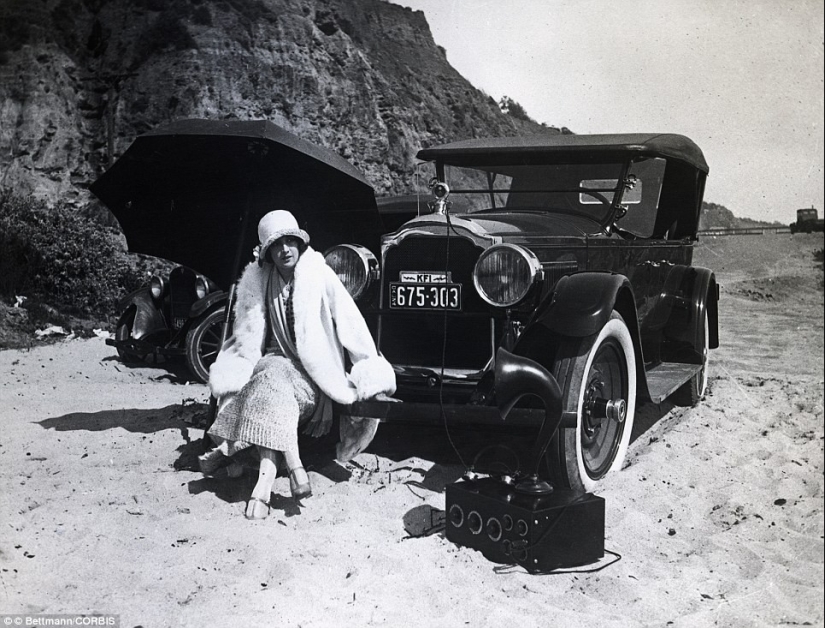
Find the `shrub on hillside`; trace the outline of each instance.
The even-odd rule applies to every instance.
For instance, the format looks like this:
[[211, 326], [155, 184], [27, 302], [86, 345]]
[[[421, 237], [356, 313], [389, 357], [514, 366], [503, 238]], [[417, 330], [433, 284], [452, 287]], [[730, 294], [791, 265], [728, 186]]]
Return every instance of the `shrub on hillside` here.
[[505, 95], [501, 99], [499, 103], [499, 107], [502, 112], [520, 120], [527, 121], [533, 121], [531, 119], [522, 105]]
[[166, 52], [190, 50], [199, 48], [197, 43], [187, 28], [186, 20], [173, 9], [160, 15], [152, 21], [150, 25], [145, 29], [137, 43], [135, 53], [135, 58], [132, 64], [133, 69], [138, 67], [153, 55]]
[[116, 302], [126, 293], [139, 287], [158, 264], [125, 252], [119, 232], [84, 217], [75, 210], [65, 206], [50, 208], [43, 202], [30, 198], [15, 197], [7, 192], [0, 192], [0, 294], [8, 299], [23, 295], [41, 300], [71, 314], [105, 318], [116, 314]]

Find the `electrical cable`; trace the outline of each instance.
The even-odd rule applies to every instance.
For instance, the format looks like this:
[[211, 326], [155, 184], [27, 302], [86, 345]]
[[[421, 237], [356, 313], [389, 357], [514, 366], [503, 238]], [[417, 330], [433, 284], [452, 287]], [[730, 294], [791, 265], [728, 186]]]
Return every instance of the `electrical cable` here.
[[[541, 545], [545, 540], [549, 534], [562, 519], [569, 508], [581, 501], [589, 495], [585, 493], [580, 495], [564, 506], [555, 519], [542, 533], [534, 542], [530, 544], [525, 541], [512, 543], [513, 548], [524, 552], [525, 556], [531, 550]], [[553, 575], [563, 573], [589, 573], [601, 570], [621, 560], [621, 555], [608, 550], [603, 550], [607, 553], [617, 556], [616, 560], [596, 568], [589, 570], [568, 570], [561, 572], [555, 570], [532, 572], [536, 575]], [[516, 562], [512, 564], [506, 565], [493, 569], [498, 573], [509, 573], [501, 570], [519, 566]]]
[[471, 468], [475, 468], [479, 458], [491, 449], [502, 449], [509, 452], [512, 455], [516, 462], [516, 468], [512, 469], [502, 461], [495, 461], [503, 467], [507, 475], [519, 477], [520, 471], [519, 456], [514, 449], [506, 445], [499, 443], [484, 446], [475, 456], [472, 463]]
[[[471, 472], [472, 468], [468, 467], [461, 454], [454, 442], [451, 435], [446, 414], [444, 410], [443, 390], [447, 344], [447, 328], [448, 316], [446, 307], [445, 306], [443, 317], [443, 334], [441, 364], [439, 383], [439, 404], [441, 416], [449, 443], [453, 449], [466, 472]], [[445, 279], [448, 275], [449, 269], [450, 247], [450, 233], [452, 226], [449, 215], [449, 209], [444, 214], [447, 224], [446, 250], [445, 263]]]
[[[486, 447], [476, 454], [471, 465], [467, 465], [452, 438], [444, 409], [443, 394], [443, 387], [446, 357], [447, 335], [447, 327], [448, 315], [445, 307], [443, 318], [443, 334], [441, 364], [439, 383], [439, 402], [441, 415], [448, 441], [459, 459], [466, 472], [472, 472], [480, 456], [492, 447]], [[447, 228], [446, 237], [445, 276], [448, 276], [449, 270], [450, 247], [451, 233], [460, 236], [452, 223], [448, 208], [444, 214]], [[511, 452], [516, 460], [517, 468], [513, 471], [507, 465], [503, 465], [509, 475], [518, 474], [520, 468], [518, 455], [511, 448], [501, 445], [497, 445]]]
[[[546, 576], [551, 575], [580, 574], [594, 573], [602, 570], [619, 562], [622, 558], [621, 554], [604, 548], [605, 554], [609, 554], [616, 557], [608, 563], [591, 569], [570, 569], [560, 570], [556, 569], [552, 570], [532, 572], [527, 571], [532, 575]], [[494, 573], [501, 575], [513, 573], [521, 566], [513, 562], [512, 564], [500, 565], [493, 568]]]

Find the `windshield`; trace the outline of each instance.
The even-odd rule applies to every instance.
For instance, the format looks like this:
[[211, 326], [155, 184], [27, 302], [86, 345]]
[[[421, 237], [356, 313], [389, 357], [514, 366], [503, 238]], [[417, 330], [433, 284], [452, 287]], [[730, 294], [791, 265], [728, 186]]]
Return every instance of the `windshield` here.
[[[604, 163], [476, 166], [472, 168], [444, 165], [444, 179], [450, 189], [450, 213], [457, 214], [497, 211], [521, 211], [558, 213], [586, 217], [602, 225], [608, 221], [616, 193], [621, 192], [621, 208], [618, 213], [617, 225], [638, 235], [647, 235], [654, 225], [666, 160], [659, 158], [639, 160], [631, 164], [623, 185], [619, 185], [625, 166], [624, 162]], [[434, 163], [422, 163], [418, 179], [421, 193], [426, 195], [429, 182], [437, 176]]]

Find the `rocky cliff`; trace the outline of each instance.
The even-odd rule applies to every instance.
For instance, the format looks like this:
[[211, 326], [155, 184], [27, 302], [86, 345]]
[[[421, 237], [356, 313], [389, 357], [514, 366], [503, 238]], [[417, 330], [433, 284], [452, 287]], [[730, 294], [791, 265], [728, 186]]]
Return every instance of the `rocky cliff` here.
[[418, 149], [453, 139], [557, 131], [501, 112], [493, 99], [471, 85], [449, 64], [444, 50], [435, 45], [424, 14], [381, 0], [0, 0], [0, 187], [54, 201], [63, 198], [81, 207], [90, 199], [86, 188], [140, 133], [180, 117], [268, 119], [310, 141], [332, 148], [363, 170], [379, 194], [405, 193]]

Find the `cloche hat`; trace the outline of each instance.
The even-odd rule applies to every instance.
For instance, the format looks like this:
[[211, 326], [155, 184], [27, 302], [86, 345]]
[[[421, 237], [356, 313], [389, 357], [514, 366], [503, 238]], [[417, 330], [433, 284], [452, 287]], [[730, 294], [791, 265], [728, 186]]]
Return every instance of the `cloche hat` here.
[[260, 243], [258, 250], [258, 262], [261, 266], [266, 259], [268, 249], [276, 240], [285, 236], [293, 236], [302, 240], [305, 245], [309, 244], [310, 238], [307, 232], [299, 227], [296, 219], [289, 211], [283, 210], [276, 210], [268, 213], [261, 218], [258, 225], [258, 235]]

